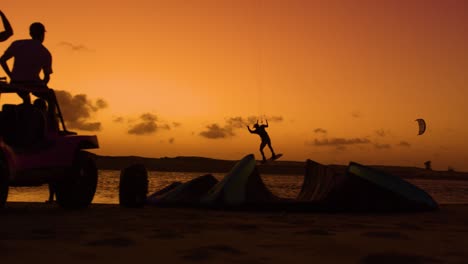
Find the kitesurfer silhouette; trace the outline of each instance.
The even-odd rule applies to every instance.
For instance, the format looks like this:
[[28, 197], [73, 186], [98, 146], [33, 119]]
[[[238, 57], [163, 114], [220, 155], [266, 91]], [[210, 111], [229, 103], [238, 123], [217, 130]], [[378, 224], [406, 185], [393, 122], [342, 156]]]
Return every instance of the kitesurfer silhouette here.
[[271, 141], [269, 136], [265, 129], [266, 128], [268, 127], [268, 122], [266, 119], [266, 124], [259, 125], [257, 119], [257, 123], [253, 125], [254, 129], [255, 130], [250, 129], [250, 128], [247, 124], [247, 127], [250, 133], [259, 135], [261, 139], [260, 147], [260, 151], [262, 155], [262, 163], [265, 163], [266, 161], [265, 155], [263, 149], [267, 144], [269, 148], [272, 154], [272, 155], [271, 159], [275, 159], [276, 155], [271, 145]]

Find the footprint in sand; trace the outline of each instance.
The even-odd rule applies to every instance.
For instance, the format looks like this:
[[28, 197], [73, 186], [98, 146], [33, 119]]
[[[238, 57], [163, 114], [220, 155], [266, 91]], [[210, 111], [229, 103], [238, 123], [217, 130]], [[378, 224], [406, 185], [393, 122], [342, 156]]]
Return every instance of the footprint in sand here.
[[154, 230], [154, 233], [148, 236], [149, 239], [165, 239], [163, 240], [179, 239], [184, 238], [184, 235], [173, 231], [167, 230]]
[[396, 225], [398, 226], [397, 227], [408, 230], [421, 230], [423, 229], [419, 226], [414, 224], [406, 223], [400, 223]]
[[380, 238], [391, 239], [396, 239], [407, 240], [410, 238], [405, 234], [403, 234], [399, 232], [384, 232], [386, 231], [379, 232], [373, 231], [375, 232], [367, 232], [360, 234], [363, 236]]
[[325, 229], [310, 229], [308, 230], [295, 232], [296, 234], [307, 235], [324, 236], [331, 236], [336, 234]]
[[86, 243], [87, 246], [99, 246], [118, 247], [127, 247], [131, 246], [135, 244], [135, 241], [131, 239], [124, 237], [116, 237], [114, 238], [102, 239], [90, 241], [91, 242]]
[[212, 246], [207, 246], [195, 248], [192, 249], [187, 252], [184, 252], [183, 258], [186, 260], [190, 261], [199, 262], [204, 261], [210, 259], [213, 255], [220, 254], [221, 254], [239, 255], [243, 253], [239, 250], [229, 246], [225, 245], [214, 245]]
[[380, 253], [376, 254], [372, 254], [365, 257], [361, 260], [360, 264], [392, 264], [396, 263], [401, 264], [432, 264], [443, 263], [442, 261], [437, 259], [424, 256], [416, 255], [403, 254], [393, 253]]
[[51, 229], [34, 229], [29, 233], [32, 235], [31, 238], [33, 240], [47, 240], [54, 239], [56, 238], [56, 234], [55, 230]]
[[254, 224], [236, 224], [238, 225], [234, 225], [230, 228], [241, 231], [252, 231], [260, 229], [258, 228], [260, 227]]

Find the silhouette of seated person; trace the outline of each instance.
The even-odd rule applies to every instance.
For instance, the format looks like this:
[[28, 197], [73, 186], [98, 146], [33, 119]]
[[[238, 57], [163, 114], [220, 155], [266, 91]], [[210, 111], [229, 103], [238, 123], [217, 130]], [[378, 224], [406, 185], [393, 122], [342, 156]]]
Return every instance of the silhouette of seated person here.
[[[36, 22], [30, 25], [30, 33], [31, 39], [27, 39], [14, 41], [0, 58], [0, 64], [10, 79], [11, 85], [20, 88], [36, 88], [48, 91], [47, 85], [50, 79], [50, 74], [52, 74], [52, 58], [51, 54], [46, 47], [42, 44], [44, 40], [46, 31], [44, 25], [38, 22]], [[28, 91], [21, 91], [17, 93], [23, 100], [24, 104], [31, 104], [31, 99]], [[32, 93], [35, 95], [42, 98], [48, 98], [48, 92]], [[6, 62], [14, 57], [13, 67], [11, 70]], [[43, 76], [42, 80], [39, 76], [42, 70]]]
[[257, 119], [257, 123], [254, 126], [254, 130], [251, 130], [249, 126], [247, 126], [248, 129], [250, 133], [259, 135], [261, 139], [260, 150], [262, 157], [262, 162], [265, 163], [266, 161], [265, 155], [263, 150], [265, 146], [269, 145], [268, 146], [270, 150], [272, 155], [272, 159], [276, 157], [276, 155], [271, 145], [271, 141], [269, 136], [265, 129], [266, 128], [268, 127], [268, 121], [266, 120], [265, 119], [266, 123], [265, 125], [259, 125]]

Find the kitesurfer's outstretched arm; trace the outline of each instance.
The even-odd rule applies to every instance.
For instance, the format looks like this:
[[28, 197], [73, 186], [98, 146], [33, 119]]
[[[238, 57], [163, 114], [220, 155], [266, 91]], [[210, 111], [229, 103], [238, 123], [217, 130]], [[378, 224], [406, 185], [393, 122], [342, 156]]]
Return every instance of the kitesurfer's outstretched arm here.
[[0, 42], [7, 40], [7, 39], [13, 35], [13, 30], [8, 20], [2, 11], [0, 11], [0, 16], [4, 27], [4, 31], [2, 32], [0, 32]]

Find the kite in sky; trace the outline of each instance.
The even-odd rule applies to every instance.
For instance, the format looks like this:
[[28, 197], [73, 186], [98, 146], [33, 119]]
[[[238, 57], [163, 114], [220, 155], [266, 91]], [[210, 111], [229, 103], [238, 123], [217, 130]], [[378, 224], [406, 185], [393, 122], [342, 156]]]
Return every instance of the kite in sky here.
[[424, 119], [418, 119], [414, 120], [417, 121], [419, 126], [419, 130], [418, 135], [421, 135], [425, 132], [426, 128], [426, 123]]

